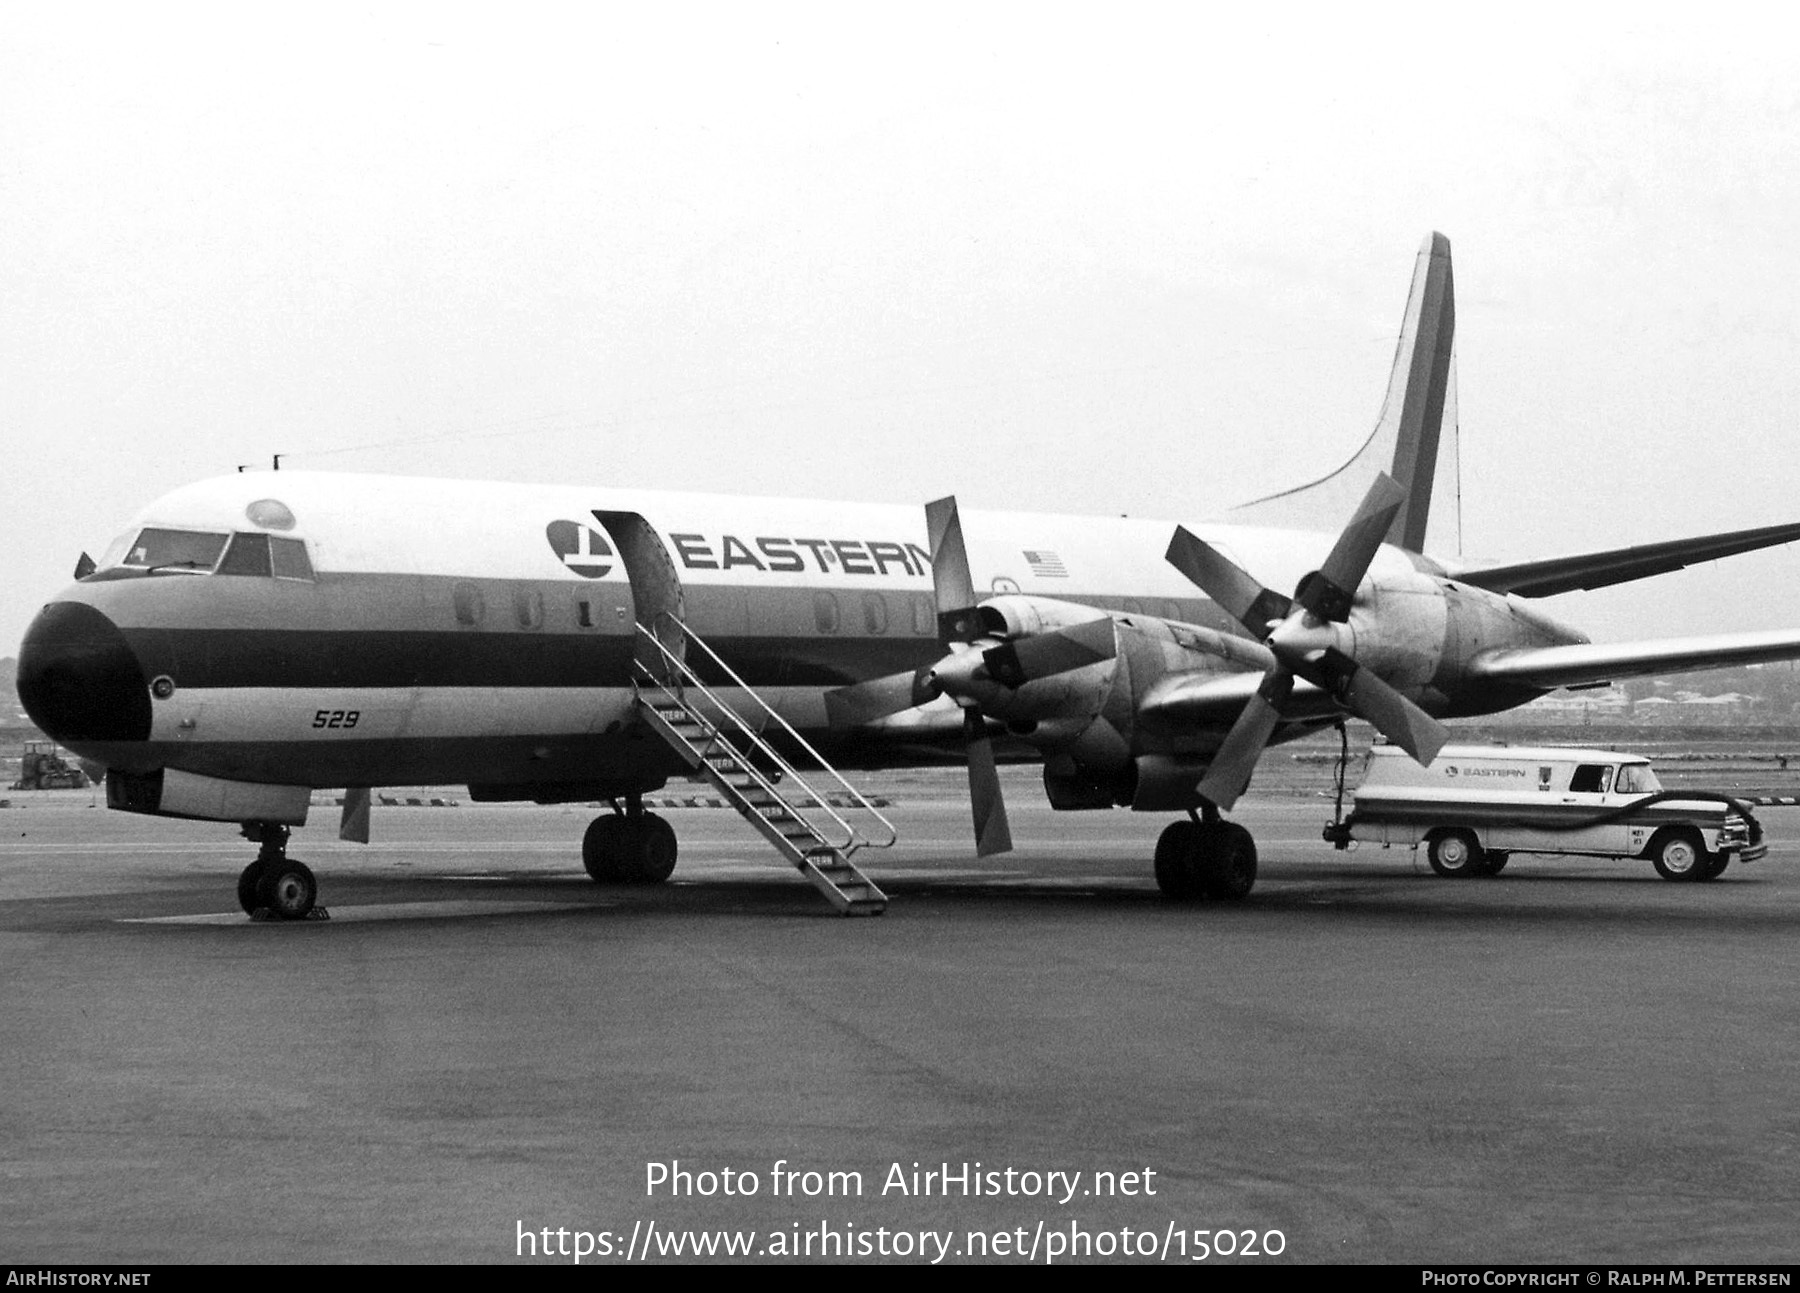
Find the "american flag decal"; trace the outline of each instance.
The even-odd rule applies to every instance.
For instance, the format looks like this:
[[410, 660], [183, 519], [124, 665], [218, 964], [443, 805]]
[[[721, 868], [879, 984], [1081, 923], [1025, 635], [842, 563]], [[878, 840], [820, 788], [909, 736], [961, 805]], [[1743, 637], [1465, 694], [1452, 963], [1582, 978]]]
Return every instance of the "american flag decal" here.
[[1023, 555], [1032, 573], [1040, 577], [1061, 578], [1069, 577], [1067, 570], [1057, 553], [1045, 550], [1024, 550]]

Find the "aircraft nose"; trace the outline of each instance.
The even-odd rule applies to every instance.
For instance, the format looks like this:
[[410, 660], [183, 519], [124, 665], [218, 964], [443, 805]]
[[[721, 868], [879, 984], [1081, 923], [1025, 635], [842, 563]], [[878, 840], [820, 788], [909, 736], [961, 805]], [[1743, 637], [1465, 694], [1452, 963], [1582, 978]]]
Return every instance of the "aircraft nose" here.
[[145, 741], [151, 732], [151, 702], [142, 669], [120, 629], [105, 614], [91, 606], [71, 601], [46, 605], [28, 629], [21, 647], [17, 670], [17, 691], [28, 715], [49, 736], [72, 747], [84, 742]]

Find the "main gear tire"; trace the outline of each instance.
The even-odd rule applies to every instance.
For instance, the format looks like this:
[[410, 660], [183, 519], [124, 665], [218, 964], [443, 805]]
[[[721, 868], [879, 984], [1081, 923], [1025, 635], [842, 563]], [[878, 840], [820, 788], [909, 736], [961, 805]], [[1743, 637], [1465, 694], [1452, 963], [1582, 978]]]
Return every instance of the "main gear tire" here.
[[1204, 889], [1208, 896], [1216, 900], [1238, 902], [1248, 897], [1255, 884], [1258, 860], [1253, 837], [1247, 829], [1234, 822], [1213, 823], [1205, 865]]
[[1191, 902], [1201, 898], [1204, 894], [1199, 862], [1201, 824], [1187, 820], [1179, 820], [1166, 827], [1159, 838], [1154, 855], [1154, 871], [1158, 886], [1165, 897], [1172, 901]]

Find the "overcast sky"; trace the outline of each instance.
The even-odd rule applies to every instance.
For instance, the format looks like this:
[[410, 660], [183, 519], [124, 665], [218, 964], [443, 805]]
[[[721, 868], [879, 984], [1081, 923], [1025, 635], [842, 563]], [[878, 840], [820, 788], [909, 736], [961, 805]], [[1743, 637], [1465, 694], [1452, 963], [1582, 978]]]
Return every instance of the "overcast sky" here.
[[[370, 6], [72, 7], [0, 2], [0, 471], [0, 654], [13, 654], [30, 616], [145, 503], [174, 486], [284, 454], [293, 467], [886, 500], [959, 495], [968, 505], [1196, 519], [1335, 467], [1374, 424], [1419, 242], [1442, 229], [1455, 252], [1465, 552], [1514, 560], [1800, 518], [1800, 34], [1771, 8], [1705, 11], [1705, 26], [1637, 5], [1593, 14], [1489, 6], [1486, 20], [1357, 4], [1330, 16], [1222, 17], [1213, 6]], [[1547, 604], [1602, 638], [1800, 625], [1800, 548]]]

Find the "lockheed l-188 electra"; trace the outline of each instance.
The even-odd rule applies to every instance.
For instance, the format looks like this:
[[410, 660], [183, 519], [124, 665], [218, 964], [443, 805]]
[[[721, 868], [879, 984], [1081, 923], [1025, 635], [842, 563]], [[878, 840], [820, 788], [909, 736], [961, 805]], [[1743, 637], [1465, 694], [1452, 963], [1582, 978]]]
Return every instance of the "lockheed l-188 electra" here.
[[1385, 406], [1369, 441], [1330, 477], [1206, 523], [962, 510], [948, 497], [921, 507], [298, 472], [235, 474], [182, 488], [151, 504], [35, 618], [20, 649], [19, 695], [39, 727], [104, 770], [111, 808], [234, 823], [261, 846], [237, 885], [244, 910], [293, 919], [316, 913], [317, 879], [286, 847], [318, 790], [343, 789], [342, 836], [366, 841], [372, 788], [466, 783], [474, 800], [609, 801], [581, 843], [587, 871], [602, 883], [661, 882], [677, 863], [675, 833], [643, 800], [675, 777], [705, 777], [843, 912], [878, 912], [885, 900], [853, 855], [894, 841], [892, 825], [836, 769], [897, 766], [958, 753], [967, 761], [978, 853], [1011, 847], [995, 750], [1038, 758], [1053, 808], [1178, 813], [1155, 846], [1155, 878], [1171, 899], [1243, 899], [1254, 884], [1257, 854], [1250, 832], [1228, 818], [1265, 748], [1356, 716], [1425, 762], [1447, 739], [1442, 720], [1506, 710], [1554, 689], [1630, 676], [1800, 656], [1800, 631], [1598, 645], [1532, 607], [1530, 598], [1633, 580], [1800, 537], [1797, 524], [1478, 569], [1422, 553], [1453, 356], [1454, 313], [1448, 242], [1434, 234], [1420, 251]]

